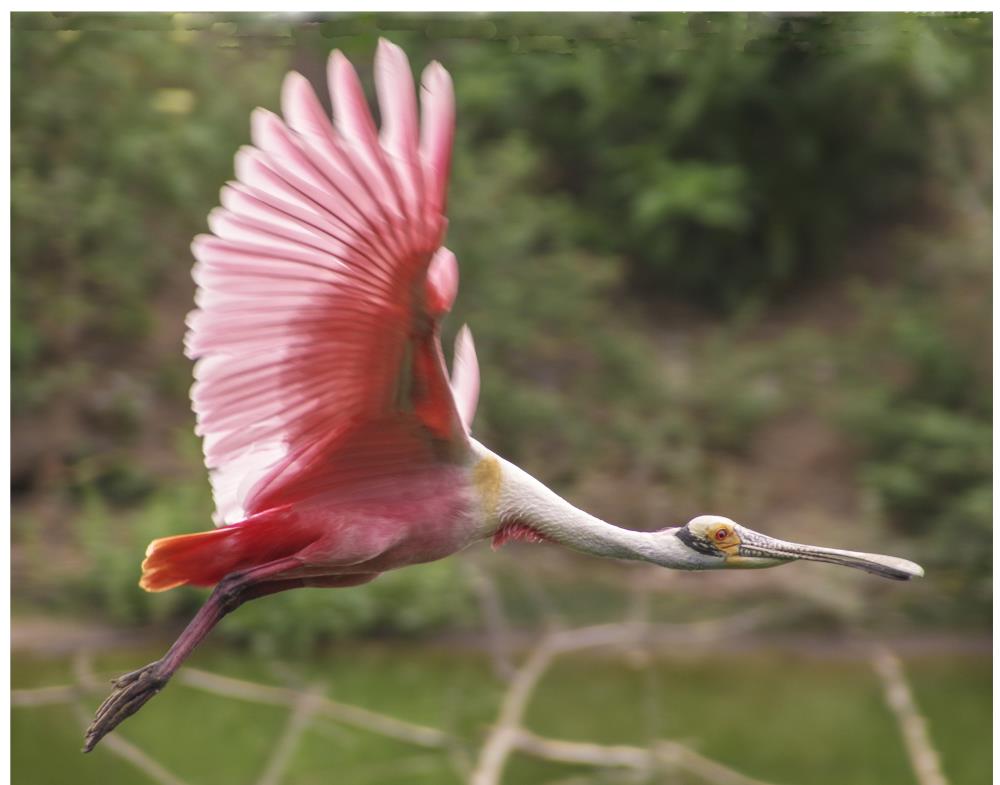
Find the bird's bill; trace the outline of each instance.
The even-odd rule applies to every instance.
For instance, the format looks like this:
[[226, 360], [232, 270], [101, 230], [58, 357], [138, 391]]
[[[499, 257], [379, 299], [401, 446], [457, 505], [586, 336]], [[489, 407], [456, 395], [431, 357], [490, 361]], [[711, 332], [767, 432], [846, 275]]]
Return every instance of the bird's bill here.
[[735, 558], [730, 557], [730, 561], [776, 560], [780, 561], [807, 560], [840, 565], [860, 569], [876, 575], [895, 580], [907, 580], [925, 575], [920, 565], [905, 559], [886, 555], [851, 551], [787, 542], [740, 527], [740, 541]]

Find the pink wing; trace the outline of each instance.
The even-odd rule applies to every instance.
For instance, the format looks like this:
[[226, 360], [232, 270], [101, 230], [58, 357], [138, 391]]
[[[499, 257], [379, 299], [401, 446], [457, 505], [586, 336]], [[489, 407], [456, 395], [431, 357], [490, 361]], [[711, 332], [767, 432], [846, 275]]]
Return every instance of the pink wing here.
[[252, 114], [252, 147], [243, 148], [236, 156], [236, 180], [222, 189], [221, 204], [208, 218], [212, 234], [194, 239], [197, 309], [189, 316], [188, 355], [197, 359], [192, 398], [217, 507], [216, 524], [233, 523], [266, 509], [302, 500], [356, 480], [360, 474], [386, 475], [429, 461], [452, 460], [467, 438], [447, 380], [439, 339], [439, 321], [450, 308], [458, 288], [455, 256], [439, 246], [447, 224], [444, 215], [454, 119], [451, 77], [435, 62], [423, 72], [420, 129], [410, 67], [401, 49], [382, 40], [374, 62], [383, 129], [377, 133], [355, 70], [339, 51], [330, 55], [329, 74], [336, 126], [332, 126], [304, 77], [290, 73], [281, 94], [284, 120], [259, 108]]

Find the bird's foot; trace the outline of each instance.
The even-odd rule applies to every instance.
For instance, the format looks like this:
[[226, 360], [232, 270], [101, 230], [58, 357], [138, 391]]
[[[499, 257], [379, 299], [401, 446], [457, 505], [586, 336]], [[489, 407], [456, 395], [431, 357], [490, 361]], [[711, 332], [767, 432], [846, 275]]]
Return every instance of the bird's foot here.
[[164, 675], [162, 662], [158, 660], [135, 671], [126, 674], [112, 681], [114, 689], [98, 709], [86, 733], [83, 752], [89, 752], [98, 744], [103, 737], [127, 718], [139, 710], [145, 703], [159, 692], [169, 679], [169, 674]]

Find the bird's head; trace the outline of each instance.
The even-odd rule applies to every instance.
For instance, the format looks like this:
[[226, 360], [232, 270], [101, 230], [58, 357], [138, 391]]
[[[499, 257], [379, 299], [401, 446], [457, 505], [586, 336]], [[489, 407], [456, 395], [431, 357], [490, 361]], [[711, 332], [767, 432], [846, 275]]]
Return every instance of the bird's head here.
[[687, 550], [680, 551], [693, 569], [750, 568], [771, 567], [797, 560], [810, 560], [852, 567], [895, 580], [903, 580], [923, 576], [924, 572], [919, 565], [904, 559], [885, 555], [865, 553], [788, 542], [761, 534], [722, 516], [703, 515], [694, 518], [684, 526], [664, 530], [660, 535], [677, 538], [670, 548], [677, 554], [679, 546]]

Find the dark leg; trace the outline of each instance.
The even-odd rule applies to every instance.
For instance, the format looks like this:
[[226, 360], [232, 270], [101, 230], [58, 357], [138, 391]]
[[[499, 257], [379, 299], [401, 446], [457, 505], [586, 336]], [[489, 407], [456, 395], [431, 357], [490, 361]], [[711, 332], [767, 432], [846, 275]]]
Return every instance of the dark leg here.
[[211, 595], [179, 637], [162, 658], [113, 681], [114, 690], [97, 710], [95, 717], [87, 731], [83, 751], [88, 753], [108, 733], [124, 720], [139, 710], [146, 702], [160, 691], [186, 658], [224, 616], [249, 600], [306, 585], [305, 578], [269, 580], [273, 576], [301, 566], [291, 557], [227, 576], [213, 589]]

